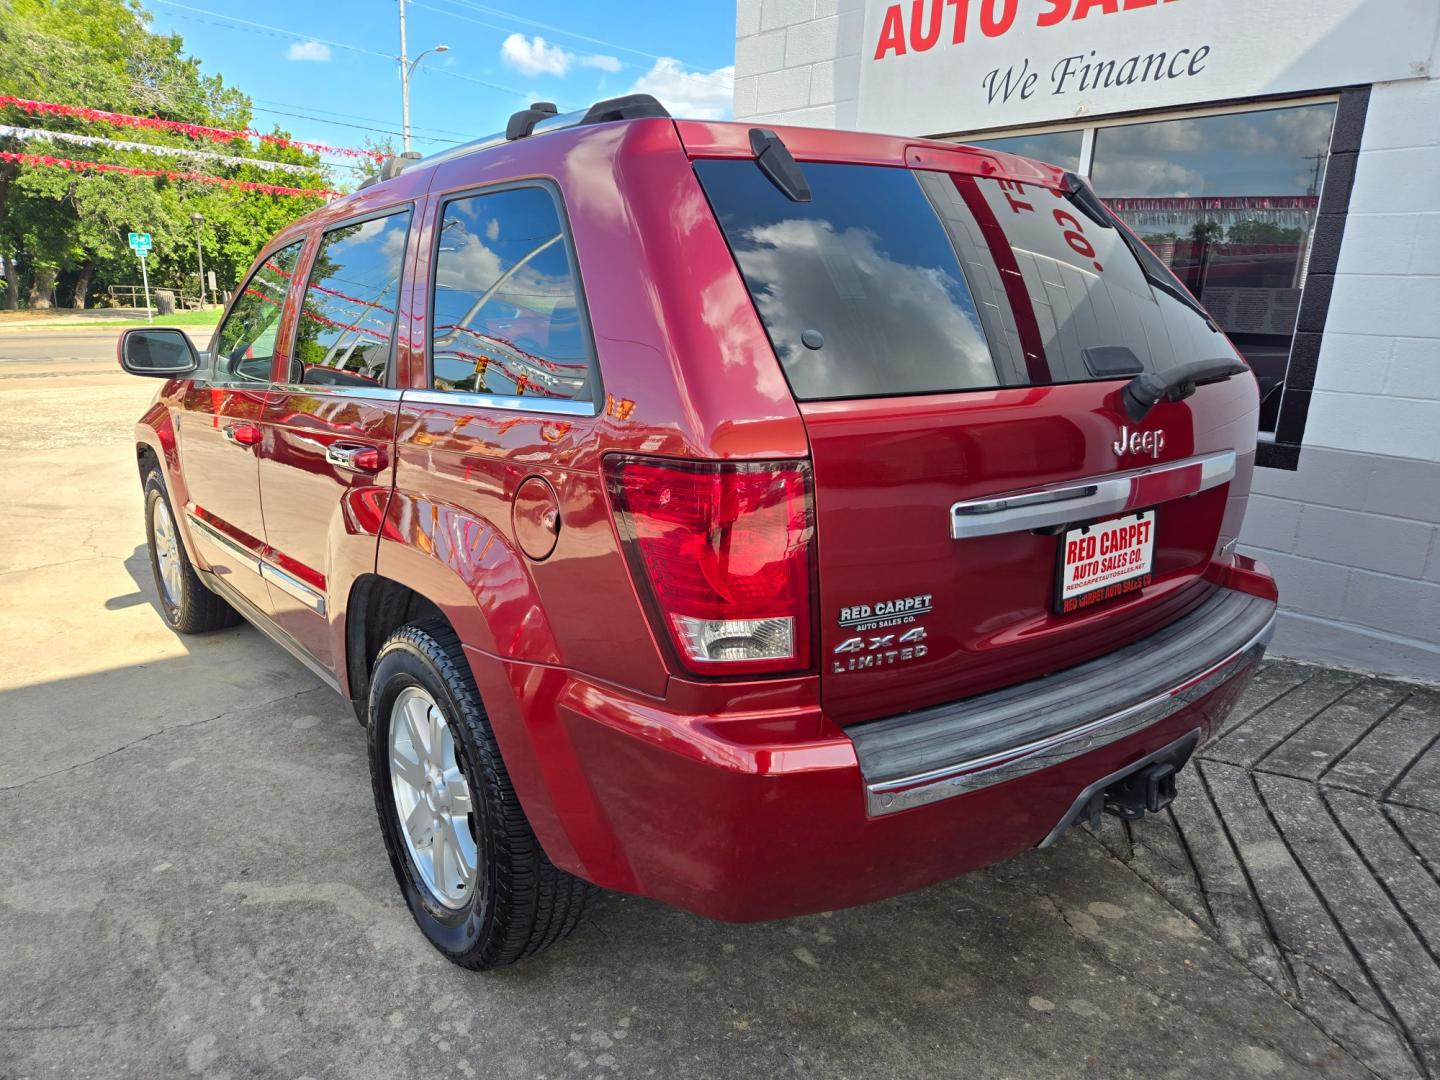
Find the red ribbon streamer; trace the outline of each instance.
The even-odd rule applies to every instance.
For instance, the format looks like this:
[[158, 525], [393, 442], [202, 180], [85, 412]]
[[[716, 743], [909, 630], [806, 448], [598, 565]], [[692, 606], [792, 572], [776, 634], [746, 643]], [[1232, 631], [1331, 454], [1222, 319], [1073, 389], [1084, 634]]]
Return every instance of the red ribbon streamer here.
[[247, 140], [253, 138], [278, 146], [347, 157], [382, 160], [389, 155], [376, 151], [334, 146], [262, 133], [252, 129], [236, 130], [211, 127], [183, 122], [111, 112], [85, 107], [38, 101], [0, 94], [0, 107], [14, 107], [35, 115], [57, 115], [110, 124], [119, 127], [144, 128], [181, 133], [192, 138], [231, 141]]
[[116, 173], [140, 177], [161, 177], [171, 180], [188, 180], [279, 196], [312, 197], [330, 198], [339, 196], [339, 192], [327, 189], [307, 189], [204, 175], [197, 173], [80, 161], [46, 155], [28, 154], [0, 151], [0, 161], [10, 161], [34, 167], [58, 167], [77, 172], [91, 171]]

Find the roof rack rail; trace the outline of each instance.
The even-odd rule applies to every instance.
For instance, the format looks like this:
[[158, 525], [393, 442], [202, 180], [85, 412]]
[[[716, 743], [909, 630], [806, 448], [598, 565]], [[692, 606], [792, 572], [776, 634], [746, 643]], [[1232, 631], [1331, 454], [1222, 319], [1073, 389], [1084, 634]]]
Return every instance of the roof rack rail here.
[[381, 160], [379, 172], [365, 178], [360, 184], [357, 190], [363, 190], [376, 184], [393, 178], [419, 162], [423, 156], [418, 152], [414, 151], [407, 151], [395, 156], [387, 157]]
[[516, 112], [510, 117], [505, 134], [506, 141], [512, 141], [549, 130], [623, 120], [647, 118], [667, 118], [671, 115], [659, 101], [649, 94], [631, 94], [596, 102], [583, 112], [577, 111], [559, 116], [555, 104], [547, 102], [535, 102], [525, 109]]
[[557, 107], [553, 102], [534, 102], [527, 108], [516, 112], [509, 118], [505, 135], [506, 141], [512, 141], [529, 136], [540, 121], [559, 115]]
[[583, 125], [622, 120], [649, 118], [671, 118], [671, 113], [651, 94], [637, 93], [598, 101], [592, 105], [579, 122]]
[[382, 165], [380, 175], [369, 179], [360, 185], [362, 189], [393, 177], [417, 164], [433, 165], [465, 156], [480, 150], [555, 130], [616, 121], [649, 118], [671, 118], [671, 113], [650, 94], [631, 94], [596, 102], [587, 109], [558, 115], [554, 103], [536, 102], [512, 115], [504, 132], [459, 145], [422, 158], [415, 151], [400, 155], [401, 160], [388, 158]]

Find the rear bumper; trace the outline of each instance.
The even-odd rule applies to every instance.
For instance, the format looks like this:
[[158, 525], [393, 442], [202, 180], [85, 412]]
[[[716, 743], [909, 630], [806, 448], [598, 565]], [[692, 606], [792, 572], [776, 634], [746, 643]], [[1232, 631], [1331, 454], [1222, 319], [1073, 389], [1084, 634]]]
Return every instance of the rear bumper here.
[[1273, 634], [1276, 604], [1268, 599], [1222, 588], [1197, 609], [1151, 636], [1093, 661], [1041, 678], [939, 707], [849, 727], [866, 784], [867, 808], [872, 815], [890, 814], [999, 784], [1054, 766], [1123, 739], [1180, 712], [1258, 661]]
[[[928, 886], [1043, 844], [1090, 784], [1190, 735], [1204, 741], [1228, 712], [1263, 653], [1274, 600], [1222, 589], [1219, 595], [1261, 621], [1240, 641], [1214, 633], [1207, 642], [1191, 634], [1178, 654], [1171, 634], [1150, 637], [1152, 664], [1170, 663], [1157, 676], [1135, 681], [1139, 652], [1105, 658], [1129, 683], [1111, 677], [1106, 695], [1087, 711], [1065, 711], [1062, 726], [1045, 696], [1069, 677], [1072, 698], [1081, 676], [1105, 682], [1091, 664], [991, 696], [988, 713], [958, 707], [919, 714], [932, 725], [919, 739], [915, 720], [896, 718], [842, 731], [827, 723], [815, 705], [788, 707], [781, 715], [703, 716], [676, 712], [561, 670], [470, 656], [517, 790], [547, 853], [560, 866], [608, 888], [644, 895], [728, 922], [773, 919], [870, 902]], [[994, 743], [979, 757], [976, 716], [996, 718], [999, 706], [1018, 710], [1008, 745]]]

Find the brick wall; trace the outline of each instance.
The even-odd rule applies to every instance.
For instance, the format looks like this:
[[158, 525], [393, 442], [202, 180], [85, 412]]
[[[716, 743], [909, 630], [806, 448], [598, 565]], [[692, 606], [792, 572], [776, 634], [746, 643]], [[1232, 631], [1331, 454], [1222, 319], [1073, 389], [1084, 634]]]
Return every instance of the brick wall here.
[[858, 66], [863, 30], [863, 0], [738, 0], [734, 115], [739, 119], [761, 118], [776, 124], [854, 128]]
[[1440, 680], [1440, 79], [1416, 79], [1372, 87], [1341, 247], [1339, 251], [1297, 472], [1258, 469], [1241, 548], [1267, 561], [1281, 584], [1284, 609], [1275, 649], [1290, 655], [1350, 663], [1376, 670]]

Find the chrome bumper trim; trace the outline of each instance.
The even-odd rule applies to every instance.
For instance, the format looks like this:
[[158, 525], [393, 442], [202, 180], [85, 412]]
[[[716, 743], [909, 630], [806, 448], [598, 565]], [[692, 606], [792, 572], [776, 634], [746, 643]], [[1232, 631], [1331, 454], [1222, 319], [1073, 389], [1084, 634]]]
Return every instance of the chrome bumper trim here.
[[883, 816], [1013, 780], [1056, 765], [1128, 737], [1182, 710], [1246, 667], [1258, 662], [1274, 632], [1275, 614], [1252, 639], [1215, 664], [1176, 687], [1115, 712], [1044, 739], [921, 774], [865, 785], [868, 815]]
[[954, 503], [950, 509], [952, 539], [967, 539], [1058, 526], [1094, 518], [1104, 518], [1138, 508], [1146, 500], [1140, 486], [1145, 480], [1198, 466], [1198, 475], [1181, 491], [1171, 492], [1167, 498], [1178, 498], [1202, 492], [1234, 479], [1238, 456], [1231, 450], [1145, 468], [1081, 480], [1034, 490]]

